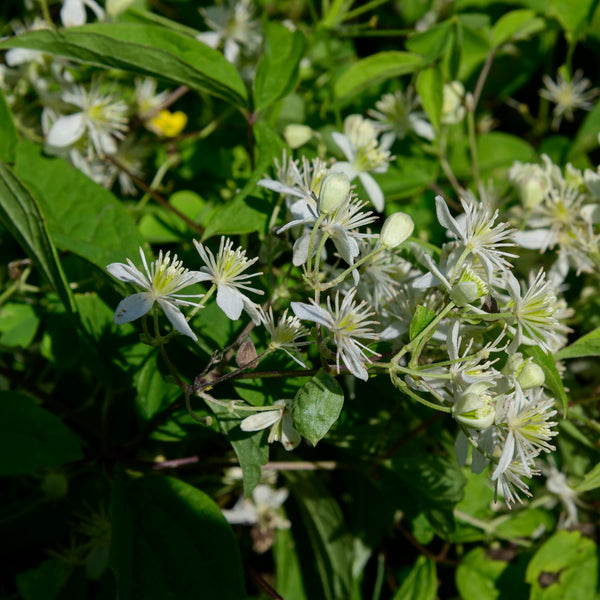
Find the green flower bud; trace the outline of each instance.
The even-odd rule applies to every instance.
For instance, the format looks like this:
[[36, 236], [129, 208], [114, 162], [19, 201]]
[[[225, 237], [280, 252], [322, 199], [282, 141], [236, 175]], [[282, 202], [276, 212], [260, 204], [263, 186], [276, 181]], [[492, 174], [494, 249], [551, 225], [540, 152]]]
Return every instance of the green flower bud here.
[[64, 474], [60, 473], [47, 473], [44, 477], [41, 483], [41, 489], [46, 497], [53, 500], [58, 500], [64, 498], [68, 492], [68, 480]]
[[516, 376], [520, 372], [523, 367], [525, 363], [522, 354], [517, 352], [511, 355], [509, 355], [505, 364], [501, 371], [505, 377]]
[[450, 296], [453, 302], [458, 306], [464, 306], [471, 303], [478, 298], [478, 287], [476, 283], [472, 281], [463, 281], [456, 284], [450, 292]]
[[467, 388], [462, 396], [454, 405], [452, 411], [455, 420], [468, 428], [478, 430], [485, 430], [493, 424], [495, 417], [495, 406], [491, 396], [485, 392], [492, 385], [485, 382], [473, 383]]
[[543, 385], [545, 381], [545, 375], [543, 369], [537, 364], [533, 362], [526, 362], [523, 366], [516, 378], [517, 381], [523, 390], [526, 390]]
[[382, 246], [389, 250], [394, 249], [406, 240], [412, 233], [414, 229], [414, 223], [411, 217], [407, 213], [398, 212], [389, 216], [384, 223], [381, 232], [379, 241]]
[[313, 131], [309, 126], [297, 124], [290, 124], [285, 127], [283, 135], [285, 140], [292, 149], [296, 149], [307, 143], [313, 136]]
[[319, 196], [319, 208], [322, 214], [330, 214], [340, 207], [347, 198], [350, 191], [350, 181], [346, 175], [342, 173], [330, 173], [324, 180], [322, 184]]

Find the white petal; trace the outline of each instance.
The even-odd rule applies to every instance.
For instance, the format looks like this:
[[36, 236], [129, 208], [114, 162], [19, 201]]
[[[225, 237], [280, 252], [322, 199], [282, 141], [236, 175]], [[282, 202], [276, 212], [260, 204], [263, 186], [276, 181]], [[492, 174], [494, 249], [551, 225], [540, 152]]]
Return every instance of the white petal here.
[[385, 203], [383, 193], [379, 185], [368, 172], [360, 172], [358, 176], [375, 208], [379, 212], [383, 212]]
[[219, 33], [212, 31], [208, 31], [198, 34], [196, 37], [197, 40], [211, 47], [212, 48], [216, 48], [219, 44], [221, 40], [221, 36]]
[[320, 307], [298, 302], [291, 302], [291, 307], [295, 315], [300, 319], [313, 321], [327, 327], [331, 327], [331, 320], [328, 312]]
[[154, 298], [147, 292], [140, 292], [124, 298], [118, 305], [114, 315], [114, 322], [117, 324], [122, 324], [130, 322], [146, 314], [151, 308], [154, 303]]
[[63, 5], [60, 11], [60, 15], [62, 23], [65, 27], [71, 27], [83, 25], [86, 21], [86, 14], [84, 5], [82, 0], [64, 0]]
[[343, 134], [339, 132], [333, 132], [332, 137], [337, 146], [340, 148], [348, 160], [352, 162], [355, 156], [355, 153], [353, 145], [347, 137]]
[[58, 118], [53, 125], [48, 134], [47, 139], [47, 143], [52, 146], [61, 147], [69, 146], [79, 140], [85, 132], [85, 126], [83, 113], [76, 113], [74, 114]]
[[171, 302], [166, 299], [159, 299], [158, 303], [173, 326], [178, 332], [188, 336], [197, 342], [197, 337], [191, 329], [183, 314], [179, 308]]
[[285, 488], [280, 488], [276, 490], [273, 489], [267, 485], [260, 484], [252, 491], [252, 498], [256, 505], [264, 505], [274, 509], [276, 509], [283, 505], [289, 494], [289, 491]]
[[462, 237], [462, 233], [455, 219], [451, 215], [444, 199], [439, 195], [435, 197], [436, 207], [436, 212], [439, 223], [448, 230], [452, 231], [458, 238]]
[[218, 285], [216, 301], [218, 306], [219, 306], [230, 320], [238, 320], [240, 317], [242, 312], [243, 306], [242, 294], [234, 287], [226, 285]]
[[342, 173], [346, 175], [350, 181], [354, 180], [358, 174], [357, 172], [351, 164], [351, 163], [344, 161], [336, 161], [332, 166], [330, 170], [331, 173]]
[[272, 410], [270, 411], [262, 411], [245, 418], [240, 424], [241, 429], [246, 432], [251, 431], [259, 431], [271, 426], [281, 418], [281, 410]]
[[[294, 266], [298, 266], [302, 265], [306, 263], [308, 259], [308, 252], [310, 241], [310, 234], [305, 234], [300, 237], [294, 244], [293, 249], [293, 262]], [[318, 243], [314, 244], [318, 247]]]
[[243, 503], [238, 506], [238, 502], [232, 509], [222, 509], [223, 515], [230, 524], [253, 524], [258, 522], [258, 516], [255, 505], [249, 500], [244, 500]]
[[435, 138], [435, 131], [432, 125], [427, 121], [412, 114], [408, 117], [416, 134], [425, 139], [430, 141]]
[[240, 53], [240, 49], [239, 45], [234, 40], [226, 39], [224, 47], [224, 56], [229, 62], [233, 64], [237, 64], [239, 57]]
[[292, 416], [287, 412], [283, 415], [281, 438], [280, 440], [286, 450], [289, 451], [297, 447], [301, 443], [302, 438], [299, 432], [294, 428]]
[[259, 306], [246, 297], [247, 296], [242, 295], [242, 300], [244, 309], [251, 319], [256, 326], [259, 326], [261, 323], [261, 316], [259, 310]]
[[103, 20], [105, 14], [103, 9], [93, 0], [83, 0], [83, 3], [92, 10], [95, 14], [97, 19], [99, 20]]
[[265, 178], [258, 181], [257, 184], [258, 185], [281, 194], [292, 195], [300, 198], [304, 198], [305, 194], [298, 190], [289, 186], [283, 184], [278, 181], [273, 180]]
[[514, 232], [513, 238], [518, 245], [528, 249], [541, 249], [546, 248], [551, 244], [554, 237], [549, 229], [534, 229], [536, 230]]
[[144, 276], [136, 267], [122, 263], [111, 263], [106, 268], [108, 272], [121, 281], [125, 282], [134, 283], [149, 290], [150, 287], [149, 283]]

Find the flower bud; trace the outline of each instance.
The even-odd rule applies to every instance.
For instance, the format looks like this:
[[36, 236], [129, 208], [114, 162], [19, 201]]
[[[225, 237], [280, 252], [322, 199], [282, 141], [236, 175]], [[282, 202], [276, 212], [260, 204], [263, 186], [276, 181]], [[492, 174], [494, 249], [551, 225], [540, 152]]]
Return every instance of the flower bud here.
[[495, 417], [495, 407], [491, 396], [485, 392], [492, 385], [485, 382], [479, 382], [470, 385], [461, 397], [454, 405], [452, 411], [455, 420], [465, 426], [471, 429], [482, 430], [486, 429], [493, 424]]
[[307, 143], [313, 136], [313, 131], [309, 126], [297, 124], [290, 124], [285, 127], [283, 134], [285, 140], [292, 149], [296, 149]]
[[68, 480], [64, 474], [60, 473], [47, 473], [44, 477], [41, 483], [41, 489], [46, 497], [53, 500], [58, 500], [64, 498], [68, 492]]
[[533, 362], [527, 362], [522, 368], [516, 378], [517, 381], [523, 390], [526, 390], [543, 385], [545, 381], [545, 375], [543, 369], [537, 364]]
[[476, 300], [478, 296], [478, 288], [476, 283], [472, 281], [464, 281], [455, 285], [451, 291], [450, 296], [453, 302], [458, 306], [464, 306]]
[[465, 90], [463, 84], [459, 81], [453, 81], [444, 85], [443, 90], [443, 100], [441, 120], [445, 124], [455, 124], [460, 122], [465, 117], [466, 111], [463, 105], [463, 99], [465, 95]]
[[411, 217], [407, 213], [398, 212], [389, 216], [384, 223], [381, 232], [379, 240], [380, 244], [385, 248], [389, 250], [394, 249], [406, 240], [412, 233], [414, 229], [414, 223]]
[[504, 366], [501, 371], [504, 377], [517, 376], [524, 366], [525, 362], [521, 353], [517, 352], [516, 353], [509, 355]]
[[330, 173], [324, 180], [322, 184], [319, 196], [319, 208], [322, 214], [330, 214], [340, 207], [347, 198], [350, 191], [350, 181], [346, 175], [342, 173]]

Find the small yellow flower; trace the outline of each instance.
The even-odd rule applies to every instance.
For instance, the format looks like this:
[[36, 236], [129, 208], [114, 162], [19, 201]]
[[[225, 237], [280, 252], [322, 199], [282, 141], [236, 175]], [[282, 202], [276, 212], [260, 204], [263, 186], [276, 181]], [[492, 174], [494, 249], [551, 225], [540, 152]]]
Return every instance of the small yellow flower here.
[[159, 135], [170, 138], [177, 136], [185, 127], [187, 123], [187, 115], [181, 111], [177, 111], [173, 113], [167, 110], [162, 110], [150, 120], [150, 124], [153, 131]]

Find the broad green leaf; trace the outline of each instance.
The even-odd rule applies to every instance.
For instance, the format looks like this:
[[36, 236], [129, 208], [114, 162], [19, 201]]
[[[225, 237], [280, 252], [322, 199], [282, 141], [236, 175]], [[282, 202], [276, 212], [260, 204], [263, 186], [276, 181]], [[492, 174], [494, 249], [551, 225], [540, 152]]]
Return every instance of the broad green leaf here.
[[[598, 549], [595, 543], [590, 539], [582, 536], [580, 531], [567, 531], [563, 530], [556, 533], [542, 545], [530, 561], [526, 571], [526, 581], [531, 584], [530, 600], [552, 600], [562, 598], [578, 599], [585, 600], [595, 598], [597, 592], [599, 568]], [[540, 582], [541, 574], [545, 575]]]
[[416, 337], [434, 320], [436, 315], [435, 312], [422, 305], [418, 305], [417, 307], [409, 328], [409, 338], [411, 341]]
[[[76, 314], [76, 308], [70, 288], [65, 276], [46, 222], [48, 216], [45, 206], [43, 212], [35, 198], [13, 171], [5, 165], [0, 164], [0, 218], [4, 224], [54, 289], [69, 313]], [[34, 178], [41, 175], [30, 165], [30, 177]], [[60, 195], [62, 187], [54, 184], [54, 187]]]
[[399, 588], [394, 595], [392, 600], [435, 600], [437, 596], [437, 572], [435, 563], [432, 559], [420, 554], [407, 576], [402, 582]]
[[441, 114], [443, 102], [443, 77], [439, 66], [432, 66], [422, 71], [417, 78], [416, 88], [421, 100], [421, 103], [431, 122], [436, 132], [439, 132]]
[[43, 212], [49, 233], [57, 247], [70, 251], [93, 263], [103, 271], [111, 262], [125, 262], [127, 256], [139, 264], [139, 248], [143, 242], [132, 219], [123, 206], [112, 194], [60, 158], [49, 158], [43, 155], [41, 146], [28, 142], [22, 142], [18, 145], [15, 172], [35, 194]]
[[348, 533], [342, 512], [338, 504], [323, 485], [315, 473], [286, 471], [285, 476], [290, 483], [293, 496], [300, 510], [303, 526], [302, 530], [308, 537], [312, 548], [310, 567], [316, 566], [321, 583], [325, 600], [347, 600], [351, 598], [352, 580], [352, 539]]
[[120, 600], [174, 600], [191, 597], [216, 598], [223, 600], [245, 600], [244, 577], [239, 548], [232, 531], [217, 505], [204, 493], [181, 480], [156, 475], [131, 478], [119, 472], [114, 482], [111, 503], [112, 532], [109, 565], [116, 577], [117, 594]]
[[292, 416], [295, 427], [301, 435], [315, 445], [324, 437], [337, 420], [341, 411], [344, 401], [343, 390], [334, 378], [322, 370], [321, 370], [299, 390], [294, 399], [292, 407]]
[[229, 202], [215, 211], [208, 223], [202, 239], [204, 240], [214, 235], [241, 234], [255, 232], [263, 232], [272, 208], [271, 204], [267, 202], [260, 196], [250, 195], [258, 191], [256, 184], [272, 166], [274, 157], [280, 157], [284, 147], [280, 137], [266, 123], [258, 122], [254, 127], [258, 157], [255, 168], [241, 191]]
[[[269, 448], [266, 439], [266, 429], [254, 432], [245, 432], [239, 427], [243, 418], [232, 413], [225, 407], [205, 397], [206, 402], [217, 416], [220, 428], [231, 444], [237, 456], [243, 474], [244, 496], [248, 497], [256, 486], [260, 483], [262, 472], [261, 466], [268, 462]], [[249, 413], [244, 412], [244, 417], [256, 413]]]
[[169, 29], [190, 36], [194, 37], [200, 33], [198, 30], [167, 18], [156, 13], [132, 7], [118, 17], [118, 22], [139, 23], [149, 25], [155, 25]]
[[39, 325], [39, 319], [31, 305], [8, 302], [0, 307], [0, 345], [7, 347], [19, 347], [26, 348], [30, 345], [34, 338]]
[[17, 47], [37, 50], [101, 67], [116, 68], [154, 77], [215, 95], [239, 107], [246, 107], [246, 93], [244, 85], [234, 66], [226, 60], [222, 54], [189, 36], [159, 26], [134, 23], [98, 23], [59, 30], [35, 30], [0, 42], [0, 50]]
[[[390, 165], [386, 173], [377, 174], [377, 181], [380, 185], [387, 200], [394, 199], [408, 198], [421, 192], [430, 184], [436, 180], [439, 172], [439, 161], [430, 158], [417, 156], [399, 156], [395, 164]], [[414, 206], [402, 207], [407, 212], [419, 209]]]
[[18, 139], [11, 111], [6, 102], [3, 91], [0, 88], [0, 161], [7, 162], [14, 162], [15, 158], [15, 151]]
[[160, 359], [158, 351], [156, 349], [148, 355], [141, 368], [136, 371], [134, 378], [134, 383], [137, 393], [135, 401], [136, 411], [139, 416], [145, 421], [150, 419], [177, 399], [182, 393], [179, 387], [174, 383], [167, 381], [160, 369], [158, 362]]
[[365, 88], [389, 79], [417, 71], [424, 63], [423, 59], [415, 53], [396, 51], [388, 51], [374, 54], [355, 63], [339, 77], [335, 84], [335, 93], [337, 98], [342, 99], [356, 94]]
[[451, 80], [456, 80], [459, 75], [459, 70], [461, 63], [464, 38], [462, 22], [458, 19], [452, 23], [452, 43], [450, 52], [447, 53], [445, 57], [444, 63], [447, 67], [448, 78]]
[[290, 529], [277, 529], [275, 532], [275, 542], [272, 549], [273, 557], [275, 562], [277, 579], [275, 587], [281, 597], [297, 600], [308, 600], [304, 586], [301, 568], [295, 542]]
[[542, 349], [536, 346], [529, 346], [525, 348], [525, 354], [533, 358], [536, 363], [543, 369], [545, 376], [545, 385], [550, 391], [555, 398], [561, 405], [563, 417], [567, 415], [568, 401], [561, 377], [556, 367], [555, 360], [553, 356], [545, 353]]
[[549, 0], [547, 7], [548, 14], [555, 17], [559, 22], [565, 31], [568, 39], [575, 40], [582, 36], [588, 28], [598, 5], [598, 0], [578, 0], [574, 2], [570, 0]]
[[79, 440], [57, 416], [40, 406], [31, 398], [15, 392], [1, 391], [0, 399], [0, 475], [12, 475], [34, 473], [38, 468], [59, 466], [82, 458]]
[[509, 518], [505, 520], [499, 519], [494, 531], [494, 535], [509, 540], [514, 540], [517, 538], [528, 538], [535, 537], [542, 527], [547, 531], [552, 531], [556, 524], [554, 517], [549, 511], [541, 508], [534, 508], [528, 507], [528, 509], [511, 513]]
[[265, 27], [265, 41], [262, 55], [257, 67], [254, 82], [254, 111], [260, 111], [290, 93], [294, 88], [298, 80], [300, 61], [303, 55], [306, 44], [306, 40], [304, 36], [299, 30], [291, 31], [286, 27], [278, 23], [266, 22]]
[[580, 154], [586, 153], [598, 147], [598, 135], [600, 132], [600, 102], [596, 102], [592, 110], [588, 112], [578, 130], [567, 157], [568, 160], [572, 160]]
[[600, 328], [598, 328], [593, 331], [583, 336], [570, 345], [560, 350], [556, 355], [557, 360], [562, 360], [572, 358], [595, 356], [600, 356]]
[[59, 597], [61, 590], [66, 583], [71, 572], [71, 568], [63, 561], [53, 558], [42, 561], [37, 567], [18, 574], [16, 576], [16, 581], [20, 596], [24, 600], [54, 600]]
[[[478, 547], [468, 552], [457, 568], [455, 578], [457, 588], [462, 598], [475, 598], [479, 600], [500, 600], [504, 597], [509, 597], [501, 595], [508, 590], [503, 589], [507, 582], [506, 572], [511, 570], [509, 562], [494, 559], [483, 547]], [[510, 597], [518, 598], [527, 598], [527, 588], [522, 581], [517, 572], [510, 583], [518, 589], [513, 591], [522, 592]]]
[[495, 24], [492, 30], [492, 44], [495, 49], [507, 42], [521, 41], [527, 39], [532, 35], [544, 29], [546, 25], [544, 19], [537, 17], [535, 11], [528, 9], [519, 9], [504, 14]]
[[423, 63], [427, 65], [431, 64], [442, 55], [451, 41], [453, 25], [449, 19], [439, 24], [435, 25], [424, 32], [415, 34], [408, 39], [406, 43], [406, 48], [411, 52], [419, 54], [423, 56]]
[[586, 474], [582, 482], [579, 483], [574, 489], [578, 492], [586, 492], [600, 487], [600, 463], [598, 463], [593, 469]]

